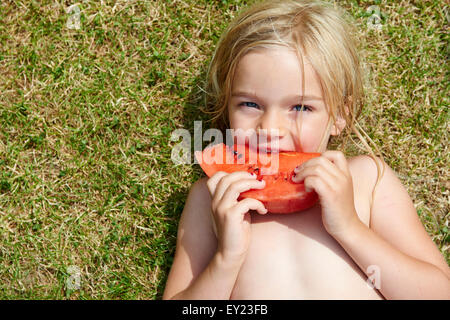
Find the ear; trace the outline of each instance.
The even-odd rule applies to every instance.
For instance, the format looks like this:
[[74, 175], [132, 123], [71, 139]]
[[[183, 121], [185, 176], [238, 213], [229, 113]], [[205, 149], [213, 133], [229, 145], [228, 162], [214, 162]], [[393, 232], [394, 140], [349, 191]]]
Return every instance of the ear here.
[[[340, 134], [342, 132], [346, 125], [346, 121], [344, 117], [343, 116], [339, 114], [336, 118], [336, 120], [334, 124], [332, 125], [330, 133], [331, 135], [336, 136]], [[344, 109], [347, 116], [348, 116], [349, 112], [349, 110], [348, 106], [345, 106]]]
[[332, 136], [336, 136], [340, 134], [345, 127], [346, 125], [346, 121], [342, 116], [338, 116], [336, 119], [335, 123], [332, 125], [330, 133]]

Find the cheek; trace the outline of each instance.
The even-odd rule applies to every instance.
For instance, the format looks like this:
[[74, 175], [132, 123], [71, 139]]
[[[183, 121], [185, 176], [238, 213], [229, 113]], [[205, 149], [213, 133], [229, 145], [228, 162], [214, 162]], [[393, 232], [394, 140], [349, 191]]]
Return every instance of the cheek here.
[[229, 111], [229, 116], [230, 128], [233, 129], [242, 129], [244, 130], [251, 129], [253, 124], [252, 121], [237, 111], [231, 111], [230, 113]]
[[[300, 147], [303, 152], [321, 152], [325, 151], [330, 134], [326, 131], [327, 125], [327, 121], [304, 121], [301, 127], [300, 136], [296, 136], [297, 141], [300, 141]], [[322, 148], [324, 150], [318, 150]], [[323, 138], [324, 142], [322, 144]]]
[[228, 108], [228, 116], [230, 128], [234, 129], [238, 123], [238, 118], [235, 111], [234, 112], [230, 106]]
[[236, 117], [232, 112], [229, 117], [230, 127], [230, 128], [235, 129], [239, 124], [239, 119], [240, 118]]
[[303, 125], [301, 128], [300, 136], [296, 138], [299, 139], [300, 143], [301, 149], [304, 152], [315, 152], [319, 143], [320, 138], [318, 136], [317, 131], [312, 128], [312, 127], [307, 125]]

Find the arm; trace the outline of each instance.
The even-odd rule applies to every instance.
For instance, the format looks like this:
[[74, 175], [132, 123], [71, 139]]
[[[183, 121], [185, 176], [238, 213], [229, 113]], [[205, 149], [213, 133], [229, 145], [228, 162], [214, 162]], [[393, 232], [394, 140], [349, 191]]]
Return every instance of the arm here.
[[[413, 204], [407, 192], [392, 170], [384, 163], [384, 174], [375, 190], [371, 214], [371, 224], [369, 228], [357, 219], [346, 231], [339, 234], [335, 238], [363, 271], [367, 272], [370, 265], [377, 266], [380, 273], [380, 291], [387, 299], [450, 299], [450, 270], [445, 260], [425, 230], [417, 214]], [[376, 174], [376, 167], [370, 159], [366, 157], [364, 165], [372, 168], [371, 172]]]
[[178, 229], [177, 245], [174, 260], [167, 281], [163, 297], [163, 299], [228, 299], [237, 274], [236, 266], [222, 264], [220, 255], [216, 255], [217, 243], [217, 239], [213, 232], [210, 207], [211, 199], [206, 184], [206, 178], [198, 181], [193, 185], [188, 196], [185, 207], [182, 213]]
[[[208, 180], [203, 179], [194, 184], [188, 197], [180, 222], [178, 230], [177, 247], [173, 264], [169, 275], [164, 294], [162, 299], [229, 299], [248, 247], [250, 235], [250, 217], [247, 213], [252, 209], [263, 213], [267, 212], [261, 202], [253, 199], [245, 199], [238, 202], [237, 198], [241, 192], [254, 188], [260, 188], [264, 186], [254, 177], [250, 178], [248, 173], [240, 172], [229, 174], [219, 172]], [[217, 228], [217, 239], [213, 227], [213, 215]]]
[[[184, 290], [171, 297], [170, 299], [179, 300], [189, 300], [193, 299], [208, 300], [225, 300], [230, 298], [241, 264], [240, 262], [230, 263], [224, 260], [220, 255], [216, 254], [207, 266], [205, 270], [199, 274], [199, 276]], [[170, 295], [169, 294], [163, 299], [169, 299]]]
[[411, 200], [405, 189], [390, 168], [384, 163], [385, 172], [375, 190], [372, 204], [370, 228], [366, 227], [358, 218], [354, 205], [352, 176], [365, 177], [366, 181], [375, 180], [377, 172], [375, 163], [368, 157], [358, 157], [353, 164], [351, 173], [343, 153], [335, 151], [326, 151], [322, 156], [309, 161], [296, 171], [297, 175], [292, 181], [304, 181], [307, 188], [315, 189], [319, 196], [322, 208], [322, 220], [325, 228], [340, 244], [364, 272], [370, 277], [371, 266], [376, 266], [380, 273], [380, 291], [387, 299], [420, 299], [431, 298], [450, 299], [450, 271], [444, 259], [426, 232], [418, 217]]

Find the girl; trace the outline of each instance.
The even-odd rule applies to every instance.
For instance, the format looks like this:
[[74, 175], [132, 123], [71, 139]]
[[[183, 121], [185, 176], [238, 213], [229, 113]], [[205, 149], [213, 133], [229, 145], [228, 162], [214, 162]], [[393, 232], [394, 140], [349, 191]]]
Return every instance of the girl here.
[[[302, 212], [284, 215], [269, 214], [262, 203], [254, 199], [237, 200], [240, 193], [251, 189], [264, 188], [264, 184], [246, 172], [225, 173], [220, 171], [209, 179], [203, 178], [194, 184], [189, 194], [179, 225], [176, 253], [164, 293], [163, 299], [399, 299], [450, 298], [450, 269], [422, 225], [409, 196], [393, 171], [380, 159], [375, 157], [358, 129], [356, 120], [364, 103], [361, 71], [354, 41], [350, 36], [351, 31], [339, 11], [326, 3], [307, 1], [270, 1], [252, 7], [236, 18], [223, 35], [217, 47], [209, 69], [209, 94], [213, 99], [214, 119], [232, 129], [253, 130], [270, 142], [276, 141], [280, 151], [321, 152], [321, 156], [310, 160], [297, 168], [293, 182], [304, 182], [307, 189], [315, 190], [319, 196], [319, 204]], [[326, 151], [330, 137], [345, 133], [355, 133], [372, 156], [359, 156], [347, 159], [341, 151]]]

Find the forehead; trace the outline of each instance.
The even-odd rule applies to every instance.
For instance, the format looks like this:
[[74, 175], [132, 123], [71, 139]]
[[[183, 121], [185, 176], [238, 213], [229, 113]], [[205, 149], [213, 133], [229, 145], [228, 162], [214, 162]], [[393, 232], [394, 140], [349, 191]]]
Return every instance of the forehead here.
[[240, 91], [251, 92], [257, 95], [267, 96], [274, 95], [293, 95], [293, 94], [306, 96], [308, 95], [322, 97], [322, 91], [318, 75], [307, 58], [303, 57], [305, 88], [305, 92], [302, 92], [302, 73], [301, 62], [298, 56], [294, 50], [284, 47], [277, 47], [252, 50], [245, 54], [238, 63], [233, 81], [232, 92]]

